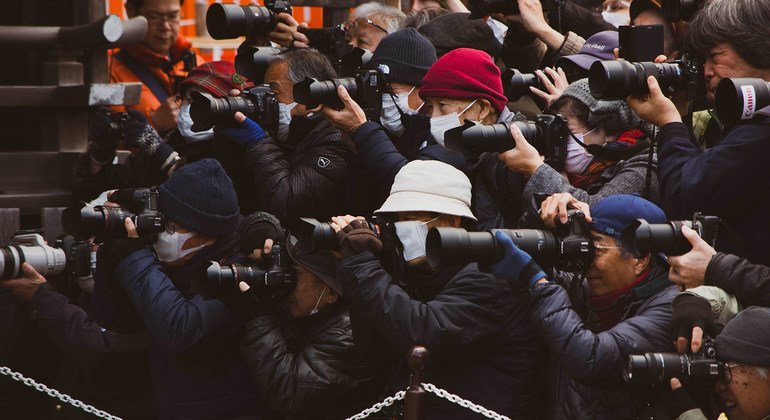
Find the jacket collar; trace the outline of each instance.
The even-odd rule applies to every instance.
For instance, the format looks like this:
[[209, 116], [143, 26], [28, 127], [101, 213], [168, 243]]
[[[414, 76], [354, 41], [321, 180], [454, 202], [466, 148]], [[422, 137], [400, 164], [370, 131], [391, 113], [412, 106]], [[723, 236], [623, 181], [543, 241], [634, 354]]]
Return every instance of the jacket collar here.
[[184, 53], [192, 48], [192, 43], [180, 35], [172, 45], [168, 55], [162, 55], [152, 51], [142, 44], [139, 44], [122, 47], [121, 50], [136, 60], [148, 67], [165, 69], [171, 66], [171, 63], [181, 56]]

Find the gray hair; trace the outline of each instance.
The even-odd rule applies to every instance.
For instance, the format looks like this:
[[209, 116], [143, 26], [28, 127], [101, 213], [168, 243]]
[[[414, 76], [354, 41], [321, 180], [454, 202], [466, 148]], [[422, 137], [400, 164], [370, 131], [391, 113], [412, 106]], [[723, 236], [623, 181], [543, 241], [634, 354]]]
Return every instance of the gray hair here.
[[292, 83], [298, 83], [308, 78], [315, 78], [321, 80], [328, 80], [338, 77], [332, 65], [326, 57], [316, 50], [308, 48], [289, 50], [284, 52], [270, 57], [268, 61], [270, 65], [277, 63], [286, 63], [288, 67], [288, 75]]
[[429, 22], [438, 17], [450, 13], [447, 9], [435, 7], [429, 7], [418, 10], [420, 11], [413, 11], [407, 15], [404, 25], [405, 28], [411, 27], [417, 29], [418, 29]]
[[768, 380], [769, 376], [768, 375], [768, 368], [766, 367], [755, 366], [755, 371], [758, 376], [765, 380]]
[[740, 57], [755, 68], [762, 69], [770, 68], [770, 4], [770, 0], [711, 0], [699, 11], [689, 25], [686, 43], [691, 51], [699, 55], [704, 55], [715, 45], [725, 42], [731, 44]]
[[368, 18], [384, 28], [389, 34], [394, 32], [401, 28], [407, 16], [399, 9], [376, 2], [368, 2], [360, 5], [353, 10], [351, 14], [351, 20], [362, 18]]

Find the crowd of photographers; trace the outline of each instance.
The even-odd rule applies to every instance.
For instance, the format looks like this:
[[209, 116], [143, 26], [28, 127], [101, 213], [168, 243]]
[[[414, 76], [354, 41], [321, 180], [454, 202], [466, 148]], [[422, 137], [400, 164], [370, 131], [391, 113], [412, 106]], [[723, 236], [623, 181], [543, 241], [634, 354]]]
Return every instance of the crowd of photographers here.
[[[409, 13], [376, 2], [359, 5], [341, 27], [312, 29], [292, 18], [290, 2], [277, 0], [265, 6], [211, 5], [205, 21], [214, 38], [247, 37], [234, 62], [201, 62], [179, 34], [181, 0], [128, 0], [127, 12], [147, 17], [150, 29], [145, 43], [111, 54], [113, 81], [141, 81], [144, 86], [140, 103], [132, 109], [93, 110], [88, 149], [77, 161], [71, 182], [78, 205], [65, 210], [62, 221], [68, 235], [47, 244], [38, 232], [19, 233], [2, 252], [0, 290], [0, 364], [123, 418], [339, 419], [349, 417], [409, 387], [412, 370], [421, 365], [423, 381], [512, 419], [716, 419], [721, 413], [731, 419], [770, 419], [770, 267], [767, 181], [770, 146], [770, 0], [412, 0]], [[0, 418], [85, 418], [89, 415], [1, 376]], [[398, 401], [369, 414], [372, 418], [403, 418], [462, 419], [482, 416], [435, 393], [427, 393], [418, 408]]]

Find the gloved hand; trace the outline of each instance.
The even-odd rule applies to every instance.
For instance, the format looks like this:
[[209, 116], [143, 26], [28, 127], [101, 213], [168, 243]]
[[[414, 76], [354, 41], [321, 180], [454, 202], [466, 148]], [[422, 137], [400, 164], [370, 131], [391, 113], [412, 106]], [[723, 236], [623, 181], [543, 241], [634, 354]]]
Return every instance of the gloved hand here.
[[163, 142], [160, 136], [157, 132], [150, 124], [144, 115], [136, 109], [131, 109], [126, 112], [130, 115], [131, 120], [124, 124], [123, 133], [126, 146], [139, 148], [148, 156], [153, 156]]
[[260, 125], [245, 116], [242, 122], [236, 122], [236, 127], [231, 127], [215, 126], [215, 133], [223, 136], [240, 145], [245, 148], [249, 148], [263, 139], [267, 138], [267, 135]]
[[693, 330], [694, 327], [700, 327], [704, 334], [711, 337], [716, 337], [717, 330], [711, 310], [711, 305], [707, 299], [689, 293], [682, 293], [675, 297], [672, 304], [673, 313], [670, 325], [671, 338], [675, 343], [682, 337], [686, 343], [690, 343]]
[[96, 162], [104, 165], [112, 162], [116, 153], [118, 138], [111, 133], [109, 128], [111, 123], [110, 110], [105, 107], [99, 107], [91, 114], [91, 118], [89, 130], [89, 149], [92, 159]]
[[272, 239], [274, 243], [284, 241], [285, 237], [280, 224], [277, 218], [269, 213], [261, 212], [257, 212], [248, 216], [242, 221], [237, 230], [239, 247], [244, 255], [251, 255], [255, 249], [264, 249], [266, 239]]
[[376, 233], [370, 229], [368, 225], [365, 221], [358, 219], [354, 219], [336, 233], [337, 238], [340, 245], [342, 256], [345, 258], [365, 252], [379, 253], [382, 249], [382, 243]]
[[505, 254], [503, 258], [491, 267], [491, 273], [497, 277], [503, 279], [507, 279], [511, 285], [518, 285], [525, 284], [531, 287], [540, 279], [547, 278], [542, 269], [536, 264], [530, 255], [518, 248], [508, 236], [502, 232], [497, 231], [494, 236], [500, 244], [504, 247]]

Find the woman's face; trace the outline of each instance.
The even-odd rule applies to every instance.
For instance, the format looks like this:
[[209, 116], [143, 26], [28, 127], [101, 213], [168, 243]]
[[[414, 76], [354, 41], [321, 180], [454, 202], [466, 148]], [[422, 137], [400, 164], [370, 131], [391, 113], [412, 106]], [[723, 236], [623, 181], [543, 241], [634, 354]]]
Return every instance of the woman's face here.
[[614, 140], [614, 138], [608, 138], [608, 137], [603, 127], [599, 127], [592, 131], [587, 122], [583, 121], [577, 116], [575, 114], [569, 106], [563, 106], [553, 110], [567, 119], [568, 127], [571, 133], [576, 134], [584, 134], [583, 142], [587, 144], [597, 144], [602, 145]]

